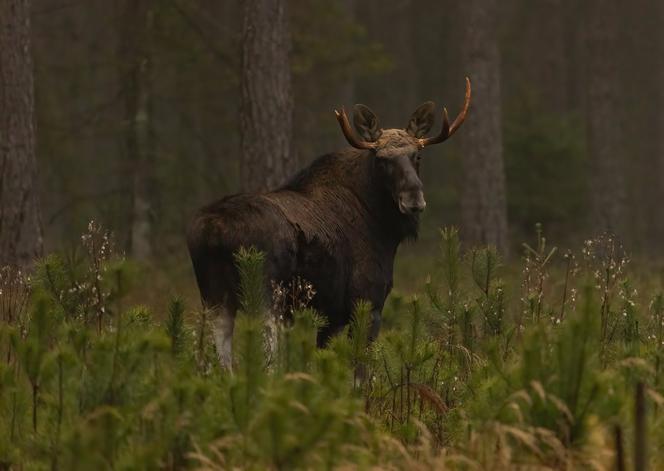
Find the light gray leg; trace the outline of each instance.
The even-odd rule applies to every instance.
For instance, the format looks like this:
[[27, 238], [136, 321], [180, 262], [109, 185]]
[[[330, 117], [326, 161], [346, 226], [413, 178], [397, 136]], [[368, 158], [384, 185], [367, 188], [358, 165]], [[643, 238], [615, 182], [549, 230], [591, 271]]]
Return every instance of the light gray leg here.
[[266, 316], [265, 321], [265, 336], [267, 353], [270, 365], [275, 363], [278, 349], [280, 322], [277, 316], [279, 315], [269, 309], [265, 313]]
[[217, 353], [221, 366], [229, 371], [232, 371], [232, 340], [234, 325], [234, 314], [224, 307], [219, 306], [213, 309], [212, 329]]

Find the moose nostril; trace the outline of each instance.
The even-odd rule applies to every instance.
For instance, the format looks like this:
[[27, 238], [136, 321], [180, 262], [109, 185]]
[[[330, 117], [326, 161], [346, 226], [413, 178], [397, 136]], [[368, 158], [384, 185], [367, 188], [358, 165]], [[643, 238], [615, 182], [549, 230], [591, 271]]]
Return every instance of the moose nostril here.
[[424, 199], [422, 194], [416, 194], [408, 193], [404, 192], [399, 198], [398, 202], [400, 211], [405, 214], [417, 214], [422, 212], [426, 207], [426, 202]]
[[416, 204], [410, 207], [410, 211], [413, 213], [419, 213], [424, 211], [426, 207], [426, 202], [424, 201], [421, 202]]
[[417, 214], [423, 212], [426, 206], [426, 203], [418, 203], [414, 204], [408, 205], [403, 205], [403, 209], [405, 213], [410, 214]]

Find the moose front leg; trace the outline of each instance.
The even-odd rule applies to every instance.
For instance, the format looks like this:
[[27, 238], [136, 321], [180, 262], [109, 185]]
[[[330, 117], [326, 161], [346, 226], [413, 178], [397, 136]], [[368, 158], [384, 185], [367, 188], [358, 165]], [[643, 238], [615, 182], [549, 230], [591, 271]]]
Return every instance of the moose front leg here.
[[[352, 309], [351, 315], [348, 319], [352, 319], [355, 310], [360, 302], [365, 301], [369, 303], [370, 309], [369, 318], [368, 341], [372, 342], [377, 339], [381, 327], [382, 311], [386, 298], [391, 288], [391, 282], [386, 282], [379, 276], [367, 278], [362, 272], [358, 272], [352, 279], [353, 288], [351, 289]], [[378, 271], [379, 265], [374, 268]]]
[[[380, 309], [373, 308], [370, 312], [368, 335], [367, 341], [369, 345], [376, 340], [380, 330], [382, 313]], [[355, 387], [359, 387], [367, 378], [368, 373], [366, 364], [358, 364], [355, 369], [354, 380]]]
[[382, 314], [381, 310], [373, 308], [371, 312], [370, 322], [369, 329], [369, 342], [372, 342], [376, 340], [379, 334], [380, 329], [381, 325]]

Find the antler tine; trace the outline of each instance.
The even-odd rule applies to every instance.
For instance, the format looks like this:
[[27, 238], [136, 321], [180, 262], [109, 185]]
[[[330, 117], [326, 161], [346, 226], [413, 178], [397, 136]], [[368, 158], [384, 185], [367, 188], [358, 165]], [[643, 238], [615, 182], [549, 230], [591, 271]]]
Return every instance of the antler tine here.
[[450, 126], [448, 112], [446, 107], [443, 107], [443, 125], [442, 127], [441, 134], [448, 136], [450, 135]]
[[462, 110], [451, 125], [449, 124], [449, 120], [446, 108], [443, 109], [443, 125], [440, 133], [436, 136], [420, 139], [419, 145], [421, 149], [427, 146], [443, 142], [453, 135], [463, 123], [466, 117], [470, 105], [471, 95], [471, 84], [469, 78], [466, 76], [466, 87], [464, 105]]
[[372, 150], [376, 148], [376, 143], [364, 141], [359, 139], [353, 131], [351, 127], [347, 116], [344, 108], [342, 107], [341, 111], [335, 110], [335, 114], [341, 128], [341, 129], [349, 144], [354, 147], [359, 149]]
[[470, 105], [471, 95], [471, 86], [470, 79], [466, 76], [466, 88], [464, 100], [464, 106], [462, 111], [457, 117], [453, 123], [450, 128], [450, 136], [459, 128], [464, 121], [466, 117]]

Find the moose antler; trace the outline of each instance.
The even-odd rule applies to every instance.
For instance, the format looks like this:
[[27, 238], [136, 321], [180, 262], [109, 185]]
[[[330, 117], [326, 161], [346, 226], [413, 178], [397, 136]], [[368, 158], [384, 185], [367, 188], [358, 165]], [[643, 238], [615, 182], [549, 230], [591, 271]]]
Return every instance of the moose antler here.
[[427, 146], [440, 143], [446, 140], [450, 137], [457, 131], [464, 121], [466, 117], [469, 108], [471, 96], [471, 84], [469, 78], [466, 76], [466, 87], [464, 105], [462, 110], [451, 125], [449, 123], [448, 113], [446, 108], [443, 108], [443, 125], [440, 133], [436, 136], [420, 139], [418, 144], [421, 149]]
[[335, 114], [338, 122], [339, 122], [341, 129], [349, 144], [354, 147], [360, 149], [375, 150], [377, 146], [375, 142], [370, 142], [361, 140], [354, 132], [351, 127], [347, 116], [344, 108], [342, 107], [341, 111], [335, 110]]

